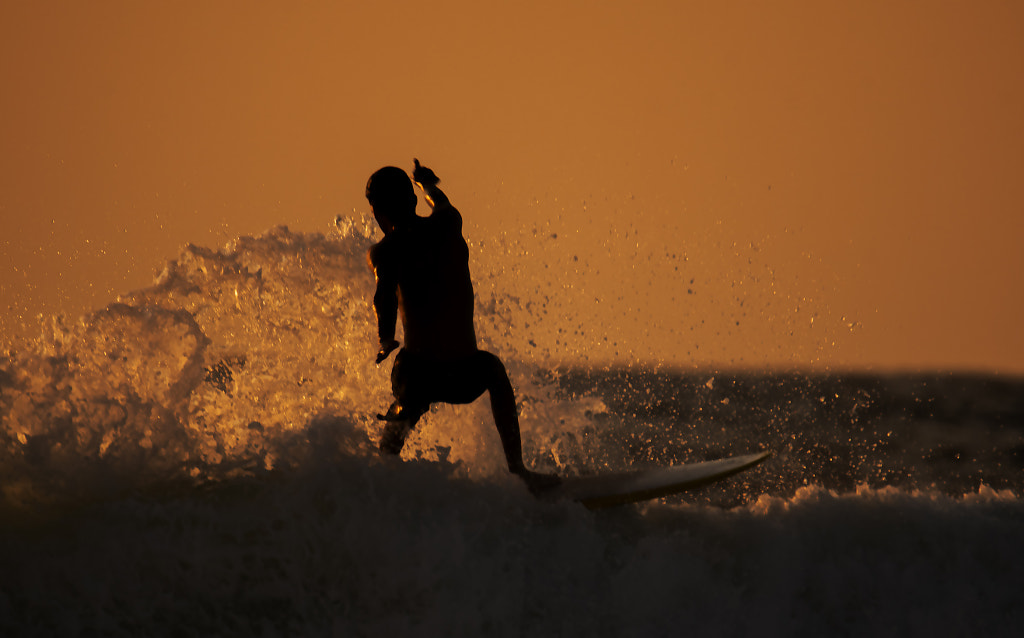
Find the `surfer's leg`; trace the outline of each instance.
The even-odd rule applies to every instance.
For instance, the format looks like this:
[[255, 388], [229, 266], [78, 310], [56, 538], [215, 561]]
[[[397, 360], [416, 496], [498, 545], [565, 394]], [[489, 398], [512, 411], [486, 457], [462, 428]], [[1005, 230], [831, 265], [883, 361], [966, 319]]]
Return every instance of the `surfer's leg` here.
[[396, 398], [385, 415], [378, 415], [379, 419], [387, 421], [379, 443], [379, 448], [382, 453], [396, 455], [400, 453], [408, 436], [412, 431], [419, 419], [430, 406], [416, 393], [418, 371], [422, 368], [414, 356], [410, 356], [407, 351], [401, 350], [396, 357], [391, 376], [393, 394]]
[[559, 484], [560, 480], [555, 474], [541, 474], [526, 469], [522, 456], [521, 435], [514, 392], [505, 367], [497, 356], [490, 353], [481, 351], [483, 366], [488, 372], [487, 378], [493, 417], [501, 439], [509, 470], [522, 478], [532, 492], [536, 493]]
[[522, 457], [521, 436], [514, 391], [505, 368], [497, 356], [481, 350], [477, 355], [474, 367], [484, 380], [489, 393], [493, 418], [502, 444], [509, 470], [518, 475], [526, 471]]
[[520, 428], [514, 391], [506, 370], [499, 358], [489, 352], [479, 351], [475, 356], [475, 365], [471, 366], [485, 381], [490, 397], [492, 413], [502, 444], [509, 470], [523, 479], [532, 492], [559, 484], [560, 480], [556, 475], [534, 473], [526, 468], [523, 460]]
[[472, 403], [485, 392], [489, 392], [492, 412], [509, 468], [513, 472], [518, 474], [525, 470], [522, 460], [520, 430], [513, 388], [503, 365], [495, 355], [485, 351], [478, 351], [464, 359], [439, 364], [431, 380], [435, 393], [431, 397], [432, 401], [459, 404]]
[[[497, 356], [485, 351], [478, 351], [465, 358], [447, 362], [424, 362], [422, 373], [411, 383], [396, 383], [393, 373], [393, 387], [403, 410], [421, 404], [428, 406], [432, 403], [468, 404], [480, 397], [485, 391], [489, 393], [493, 418], [498, 431], [509, 470], [522, 478], [533, 491], [559, 483], [557, 476], [534, 473], [526, 469], [522, 456], [521, 436], [514, 391], [505, 367]], [[396, 360], [395, 367], [409, 370], [420, 367]], [[405, 379], [404, 370], [400, 375], [399, 382]], [[402, 397], [416, 397], [408, 402]]]
[[378, 415], [378, 418], [387, 422], [384, 428], [379, 444], [380, 451], [385, 454], [398, 455], [401, 451], [408, 436], [412, 431], [425, 410], [415, 409], [411, 410], [403, 407], [400, 402], [395, 400], [385, 415]]

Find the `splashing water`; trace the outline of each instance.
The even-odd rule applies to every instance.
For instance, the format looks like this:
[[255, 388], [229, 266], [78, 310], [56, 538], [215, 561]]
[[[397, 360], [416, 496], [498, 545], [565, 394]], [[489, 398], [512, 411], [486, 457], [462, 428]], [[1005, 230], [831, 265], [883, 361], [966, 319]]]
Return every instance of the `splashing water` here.
[[[334, 235], [292, 233], [281, 226], [257, 238], [241, 237], [219, 251], [190, 246], [166, 267], [153, 286], [127, 295], [71, 325], [60, 316], [52, 321], [47, 334], [8, 357], [3, 374], [2, 466], [6, 499], [18, 503], [57, 494], [120, 488], [168, 482], [205, 482], [299, 465], [312, 450], [309, 428], [317, 425], [336, 453], [369, 455], [381, 427], [374, 415], [390, 403], [389, 364], [373, 365], [375, 321], [371, 305], [374, 283], [364, 255], [374, 239], [372, 221], [364, 217], [345, 221]], [[407, 457], [468, 461], [466, 471], [483, 474], [502, 470], [503, 460], [486, 401], [458, 409], [441, 406], [425, 417], [403, 454]], [[561, 432], [582, 425], [582, 417], [567, 416], [526, 365], [509, 362], [518, 389], [527, 454], [554, 447], [555, 431], [540, 424], [557, 422]], [[508, 320], [492, 296], [478, 310], [483, 342], [496, 330], [507, 331]], [[601, 410], [599, 400], [582, 407]]]

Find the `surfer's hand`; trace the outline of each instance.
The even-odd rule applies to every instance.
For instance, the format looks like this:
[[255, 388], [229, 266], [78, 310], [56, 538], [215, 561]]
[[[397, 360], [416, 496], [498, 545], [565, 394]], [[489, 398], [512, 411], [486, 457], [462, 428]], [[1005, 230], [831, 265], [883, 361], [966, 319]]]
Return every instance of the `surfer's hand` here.
[[413, 173], [413, 180], [423, 188], [436, 185], [440, 180], [431, 169], [421, 166], [418, 160], [414, 158], [415, 167]]
[[376, 357], [376, 363], [379, 364], [387, 358], [390, 354], [393, 351], [401, 345], [397, 340], [392, 340], [386, 343], [382, 343]]

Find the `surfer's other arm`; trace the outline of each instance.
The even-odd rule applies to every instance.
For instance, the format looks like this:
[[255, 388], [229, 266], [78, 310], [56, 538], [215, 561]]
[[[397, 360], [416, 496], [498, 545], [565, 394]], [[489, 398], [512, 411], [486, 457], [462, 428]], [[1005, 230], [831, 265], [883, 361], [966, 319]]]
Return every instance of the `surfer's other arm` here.
[[413, 180], [423, 191], [427, 202], [431, 207], [435, 211], [452, 207], [448, 198], [445, 194], [437, 185], [440, 180], [432, 170], [426, 167], [420, 165], [418, 159], [414, 159], [415, 167], [413, 173]]
[[378, 325], [378, 332], [380, 348], [376, 357], [376, 363], [381, 363], [394, 350], [400, 346], [399, 342], [395, 338], [395, 334], [398, 311], [397, 281], [391, 274], [391, 268], [386, 257], [386, 249], [379, 243], [370, 249], [368, 256], [377, 281], [376, 289], [373, 299], [373, 303]]

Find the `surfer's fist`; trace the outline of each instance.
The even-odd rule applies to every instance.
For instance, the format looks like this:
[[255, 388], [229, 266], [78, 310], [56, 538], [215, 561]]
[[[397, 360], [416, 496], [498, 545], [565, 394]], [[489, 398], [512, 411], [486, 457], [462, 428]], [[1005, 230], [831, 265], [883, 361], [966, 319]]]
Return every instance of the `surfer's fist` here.
[[392, 340], [385, 343], [381, 343], [380, 348], [376, 356], [376, 363], [379, 364], [387, 358], [390, 354], [393, 351], [401, 345], [397, 340]]
[[413, 180], [423, 188], [436, 185], [440, 180], [432, 170], [426, 167], [421, 166], [418, 159], [414, 159], [414, 163], [415, 167], [413, 173]]

